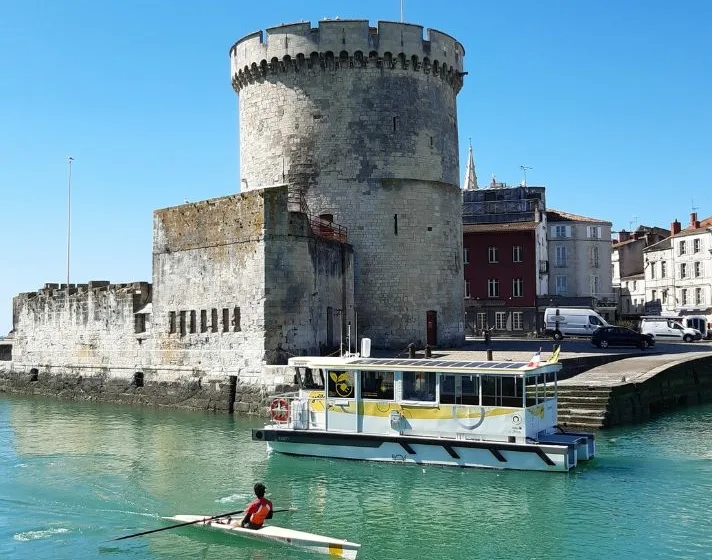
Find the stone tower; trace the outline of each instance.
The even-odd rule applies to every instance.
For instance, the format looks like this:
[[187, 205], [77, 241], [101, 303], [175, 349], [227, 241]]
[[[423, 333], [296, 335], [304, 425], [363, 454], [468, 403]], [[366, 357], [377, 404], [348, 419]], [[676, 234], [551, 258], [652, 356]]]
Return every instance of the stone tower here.
[[464, 341], [462, 235], [456, 97], [463, 84], [463, 46], [450, 36], [428, 29], [424, 38], [422, 26], [380, 21], [377, 28], [362, 20], [325, 20], [313, 29], [310, 23], [283, 25], [245, 36], [230, 49], [232, 86], [239, 95], [240, 169], [243, 191], [285, 183], [302, 194], [306, 212], [348, 228], [348, 242], [354, 247], [355, 313], [346, 320], [357, 321], [358, 335], [372, 338], [375, 347], [403, 348], [411, 342], [456, 346]]

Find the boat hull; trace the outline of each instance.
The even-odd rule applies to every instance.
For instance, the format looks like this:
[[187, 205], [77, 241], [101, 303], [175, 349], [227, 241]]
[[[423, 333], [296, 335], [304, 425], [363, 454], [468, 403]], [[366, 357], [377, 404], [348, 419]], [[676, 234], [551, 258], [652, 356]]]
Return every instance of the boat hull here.
[[258, 530], [244, 528], [239, 525], [241, 518], [234, 519], [227, 524], [224, 519], [209, 519], [210, 516], [188, 515], [176, 515], [168, 519], [186, 523], [207, 520], [200, 523], [195, 523], [195, 526], [221, 530], [248, 538], [265, 541], [276, 542], [336, 557], [351, 559], [356, 559], [361, 545], [346, 540], [333, 538], [296, 530], [269, 525], [264, 526]]
[[402, 435], [393, 436], [317, 430], [298, 430], [267, 426], [262, 429], [253, 430], [252, 440], [265, 441], [272, 450], [286, 454], [359, 460], [481, 468], [567, 472], [577, 464], [577, 448], [581, 445], [579, 441], [560, 441], [549, 443], [532, 443], [522, 444], [497, 441]]

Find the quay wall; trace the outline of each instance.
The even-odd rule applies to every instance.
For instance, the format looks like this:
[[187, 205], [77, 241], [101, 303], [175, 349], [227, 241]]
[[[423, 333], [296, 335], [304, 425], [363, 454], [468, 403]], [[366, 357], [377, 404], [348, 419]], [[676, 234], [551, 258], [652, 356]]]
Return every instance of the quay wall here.
[[605, 428], [607, 428], [645, 421], [666, 411], [686, 406], [712, 402], [712, 355], [690, 359], [683, 359], [663, 365], [648, 373], [648, 379], [639, 383], [627, 383], [613, 387], [607, 404]]
[[4, 361], [0, 366], [0, 394], [32, 395], [71, 400], [189, 409], [263, 416], [267, 414], [266, 404], [272, 395], [295, 390], [293, 369], [286, 366], [264, 366], [259, 384], [250, 378], [242, 380], [236, 375], [212, 374], [202, 374], [186, 368], [169, 367], [157, 368], [145, 368], [140, 371], [130, 368], [77, 366], [72, 367], [35, 366]]

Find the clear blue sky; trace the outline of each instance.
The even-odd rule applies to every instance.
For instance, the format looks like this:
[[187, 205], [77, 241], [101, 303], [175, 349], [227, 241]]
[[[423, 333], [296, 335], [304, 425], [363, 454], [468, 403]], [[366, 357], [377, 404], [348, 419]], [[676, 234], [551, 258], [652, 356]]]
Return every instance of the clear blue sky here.
[[[66, 282], [68, 156], [75, 157], [72, 179], [72, 215], [71, 282], [105, 279], [115, 282], [151, 281], [152, 210], [239, 191], [237, 98], [230, 86], [228, 49], [237, 39], [258, 29], [289, 22], [336, 17], [396, 21], [401, 17], [399, 0], [336, 2], [131, 0], [115, 2], [91, 0], [0, 0], [0, 285], [0, 336], [11, 329], [13, 295], [40, 288], [46, 282]], [[700, 216], [712, 215], [709, 181], [712, 149], [712, 48], [709, 43], [712, 2], [655, 0], [532, 0], [440, 2], [405, 0], [404, 20], [448, 32], [465, 46], [466, 81], [458, 99], [462, 177], [470, 137], [480, 184], [487, 184], [492, 174], [511, 184], [522, 180], [521, 165], [529, 166], [528, 183], [546, 186], [548, 207], [613, 221], [614, 230], [642, 224], [668, 227], [675, 217], [686, 223], [694, 203]]]

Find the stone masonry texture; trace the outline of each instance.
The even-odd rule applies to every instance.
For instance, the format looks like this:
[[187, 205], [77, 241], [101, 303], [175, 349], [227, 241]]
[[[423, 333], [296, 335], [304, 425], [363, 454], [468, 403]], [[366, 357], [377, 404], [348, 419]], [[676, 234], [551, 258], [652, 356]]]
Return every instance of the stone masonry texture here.
[[456, 97], [462, 85], [464, 49], [461, 44], [445, 34], [429, 29], [425, 39], [421, 26], [382, 22], [374, 29], [365, 21], [320, 21], [317, 29], [306, 23], [276, 27], [244, 37], [231, 48], [232, 83], [240, 98], [240, 167], [244, 190], [286, 182], [302, 191], [311, 214], [332, 216], [335, 223], [348, 227], [348, 241], [354, 248], [355, 305], [360, 335], [371, 337], [375, 346], [397, 348], [412, 342], [426, 342], [426, 311], [437, 311], [437, 344], [453, 346], [464, 342], [461, 201], [458, 155]]

